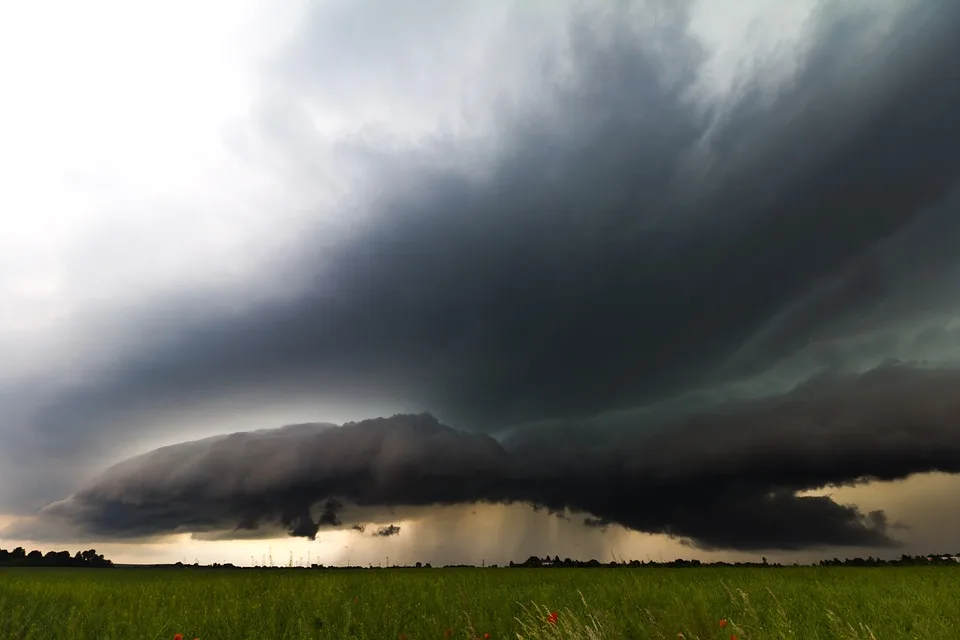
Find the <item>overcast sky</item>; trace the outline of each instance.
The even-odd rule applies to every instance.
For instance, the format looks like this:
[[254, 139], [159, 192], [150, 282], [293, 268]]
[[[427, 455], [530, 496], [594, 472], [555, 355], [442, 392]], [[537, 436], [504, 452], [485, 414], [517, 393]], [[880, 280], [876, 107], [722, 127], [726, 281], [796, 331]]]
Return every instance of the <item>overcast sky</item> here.
[[960, 465], [960, 214], [960, 4], [946, 0], [542, 0], [379, 3], [365, 0], [124, 3], [42, 1], [0, 6], [0, 450], [0, 544], [96, 547], [121, 560], [251, 561], [267, 551], [328, 562], [503, 562], [531, 555], [801, 559], [960, 550], [960, 524], [941, 517], [957, 505]]

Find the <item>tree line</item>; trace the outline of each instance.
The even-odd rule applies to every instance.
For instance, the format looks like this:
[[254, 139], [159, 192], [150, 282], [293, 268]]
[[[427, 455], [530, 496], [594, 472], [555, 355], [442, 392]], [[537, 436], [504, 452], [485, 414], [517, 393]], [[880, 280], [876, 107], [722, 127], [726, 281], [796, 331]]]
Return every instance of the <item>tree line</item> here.
[[[759, 562], [702, 562], [698, 560], [677, 559], [670, 561], [612, 561], [603, 563], [595, 559], [584, 561], [567, 558], [531, 556], [521, 564], [511, 561], [507, 566], [512, 568], [579, 567], [687, 567], [691, 568], [714, 566], [745, 567], [782, 567], [781, 563], [768, 563], [765, 557]], [[72, 556], [69, 551], [50, 551], [45, 554], [38, 550], [28, 552], [20, 546], [10, 551], [0, 548], [0, 566], [108, 568], [115, 565], [93, 549], [77, 552]], [[873, 557], [821, 560], [818, 564], [822, 566], [882, 566], [925, 565], [935, 564], [960, 566], [960, 554], [904, 555], [897, 559], [887, 560]], [[179, 562], [173, 565], [154, 565], [158, 567], [192, 567], [229, 569], [240, 568], [232, 564], [186, 565]], [[310, 569], [361, 569], [365, 567], [327, 567], [313, 563]], [[415, 568], [432, 568], [430, 563], [417, 562]], [[446, 568], [466, 567], [471, 565], [446, 565]], [[497, 568], [497, 565], [483, 565], [489, 568]]]
[[45, 554], [38, 550], [27, 551], [20, 546], [10, 551], [0, 548], [0, 566], [51, 567], [107, 568], [113, 566], [113, 562], [105, 558], [103, 554], [97, 554], [94, 549], [79, 551], [72, 555], [67, 551], [50, 551]]
[[[769, 563], [764, 556], [759, 562], [703, 562], [696, 560], [677, 559], [669, 561], [612, 561], [604, 563], [594, 559], [585, 561], [567, 559], [531, 556], [522, 563], [509, 562], [510, 568], [573, 567], [670, 567], [675, 568], [688, 567], [692, 568], [699, 567], [783, 567], [782, 563]], [[840, 559], [836, 558], [819, 561], [818, 566], [905, 566], [938, 564], [943, 565], [960, 565], [960, 553], [956, 554], [911, 555], [903, 554], [899, 559], [865, 558], [860, 557]], [[792, 566], [799, 566], [798, 562]]]
[[[764, 557], [758, 561], [716, 562], [704, 562], [694, 559], [678, 559], [666, 561], [612, 560], [605, 563], [595, 559], [585, 560], [561, 559], [557, 556], [531, 557], [522, 562], [511, 561], [503, 567], [512, 568], [610, 568], [616, 567], [640, 568], [760, 567], [811, 566], [807, 564], [794, 563], [787, 566], [778, 562], [770, 562]], [[956, 554], [910, 555], [903, 554], [899, 559], [888, 559], [869, 557], [846, 558], [842, 560], [837, 558], [820, 560], [812, 566], [840, 566], [853, 567], [876, 566], [914, 566], [947, 565], [960, 567], [960, 553]], [[381, 566], [333, 565], [314, 564], [303, 566], [290, 564], [289, 566], [258, 565], [252, 568], [267, 570], [330, 570], [337, 571], [375, 569]], [[171, 565], [156, 565], [156, 567], [214, 569], [244, 569], [232, 564], [194, 565], [178, 563]], [[481, 568], [498, 569], [500, 565], [483, 563], [480, 567], [469, 564], [448, 564], [436, 567], [440, 569]], [[433, 569], [430, 563], [415, 562], [415, 565], [386, 565], [393, 569]]]

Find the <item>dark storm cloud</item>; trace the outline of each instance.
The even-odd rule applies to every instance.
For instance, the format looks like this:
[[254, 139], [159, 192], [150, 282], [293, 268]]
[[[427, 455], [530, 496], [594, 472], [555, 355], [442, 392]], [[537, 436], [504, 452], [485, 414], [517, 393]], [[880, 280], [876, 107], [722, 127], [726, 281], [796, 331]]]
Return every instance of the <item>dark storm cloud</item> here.
[[601, 518], [587, 517], [583, 519], [583, 525], [587, 527], [593, 527], [598, 528], [602, 530], [606, 530], [610, 526], [611, 522]]
[[110, 537], [149, 536], [179, 531], [213, 531], [285, 524], [292, 535], [313, 536], [318, 530], [350, 516], [352, 509], [380, 510], [384, 515], [394, 508], [481, 502], [521, 502], [552, 510], [588, 513], [592, 526], [619, 524], [634, 530], [668, 534], [704, 548], [752, 549], [796, 549], [820, 546], [896, 547], [882, 511], [866, 514], [822, 496], [797, 496], [798, 491], [875, 479], [891, 480], [926, 471], [960, 472], [960, 370], [918, 369], [891, 363], [857, 376], [825, 375], [779, 398], [720, 406], [712, 412], [689, 416], [656, 432], [627, 429], [591, 430], [591, 445], [566, 438], [557, 426], [521, 430], [503, 444], [487, 435], [450, 429], [428, 415], [400, 415], [341, 426], [310, 425], [236, 434], [166, 447], [118, 464], [68, 499], [48, 507], [26, 533], [43, 536], [42, 527]]
[[390, 524], [392, 525], [383, 526], [379, 527], [374, 533], [373, 535], [379, 537], [388, 537], [400, 534], [401, 527], [396, 525]]
[[[542, 78], [542, 96], [503, 116], [498, 136], [505, 146], [490, 175], [467, 178], [445, 167], [470, 152], [445, 139], [400, 156], [365, 148], [374, 175], [371, 222], [334, 250], [296, 256], [302, 271], [316, 275], [314, 288], [292, 301], [207, 320], [198, 305], [157, 309], [157, 316], [174, 325], [162, 349], [132, 350], [113, 375], [57, 397], [29, 420], [14, 448], [31, 460], [74, 459], [137, 432], [136, 417], [221, 394], [287, 386], [319, 398], [390, 397], [436, 413], [453, 426], [493, 432], [524, 422], [547, 424], [520, 430], [501, 444], [485, 435], [452, 431], [426, 418], [398, 418], [343, 427], [312, 425], [182, 444], [126, 461], [44, 513], [40, 527], [62, 522], [96, 534], [126, 536], [279, 527], [308, 538], [322, 528], [356, 522], [351, 509], [479, 502], [516, 502], [584, 512], [596, 521], [691, 539], [702, 547], [791, 549], [820, 545], [891, 545], [882, 514], [866, 514], [823, 497], [796, 497], [795, 491], [867, 477], [894, 478], [926, 470], [958, 471], [957, 373], [890, 368], [853, 378], [821, 376], [786, 396], [747, 405], [722, 405], [678, 422], [624, 422], [615, 428], [585, 418], [763, 371], [815, 337], [863, 330], [854, 320], [865, 310], [872, 329], [886, 326], [922, 276], [930, 293], [900, 311], [907, 317], [943, 292], [938, 276], [957, 263], [956, 214], [942, 205], [960, 174], [960, 58], [960, 3], [926, 1], [901, 21], [891, 38], [864, 49], [861, 22], [824, 13], [797, 81], [767, 101], [752, 87], [720, 117], [687, 98], [706, 53], [686, 33], [686, 4], [666, 2], [657, 27], [635, 27], [616, 16], [581, 16], [571, 24], [573, 79]], [[25, 493], [45, 479], [46, 465], [21, 471]]]
[[[721, 114], [688, 98], [706, 54], [687, 32], [689, 5], [663, 2], [657, 25], [641, 27], [612, 11], [579, 14], [571, 24], [573, 74], [551, 76], [547, 64], [537, 89], [541, 96], [503, 113], [497, 135], [505, 147], [490, 175], [478, 180], [445, 168], [469, 151], [446, 139], [398, 156], [366, 148], [376, 184], [372, 219], [350, 240], [320, 256], [302, 255], [302, 270], [317, 269], [316, 287], [295, 300], [203, 322], [196, 307], [159, 309], [161, 317], [183, 319], [163, 348], [130, 353], [114, 376], [57, 398], [36, 414], [22, 437], [48, 453], [74, 452], [132, 432], [123, 416], [246, 389], [289, 386], [321, 398], [385, 397], [435, 412], [459, 427], [495, 429], [526, 421], [587, 415], [646, 402], [696, 386], [762, 371], [836, 321], [856, 313], [865, 297], [837, 295], [794, 316], [790, 311], [830, 279], [844, 279], [880, 246], [914, 223], [955, 185], [960, 171], [960, 63], [953, 47], [960, 33], [960, 9], [954, 2], [928, 2], [909, 12], [886, 40], [864, 46], [870, 21], [842, 3], [822, 13], [805, 63], [795, 82], [771, 99], [755, 84]], [[925, 231], [945, 245], [926, 271], [955, 262], [954, 217], [942, 216]], [[881, 303], [889, 274], [908, 279], [920, 242], [881, 270], [870, 270]], [[768, 324], [786, 312], [785, 331]], [[870, 280], [843, 280], [848, 291]]]

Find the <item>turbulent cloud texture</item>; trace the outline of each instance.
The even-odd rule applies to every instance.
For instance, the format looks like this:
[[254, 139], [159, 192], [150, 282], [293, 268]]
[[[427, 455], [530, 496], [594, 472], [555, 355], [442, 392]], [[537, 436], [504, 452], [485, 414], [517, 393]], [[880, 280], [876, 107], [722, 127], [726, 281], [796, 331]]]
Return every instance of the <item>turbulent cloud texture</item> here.
[[[520, 430], [502, 443], [487, 435], [453, 430], [428, 415], [405, 415], [342, 425], [307, 424], [207, 439], [163, 448], [116, 465], [69, 499], [46, 508], [40, 520], [50, 526], [77, 527], [87, 535], [144, 536], [187, 530], [243, 530], [282, 523], [292, 535], [313, 537], [322, 526], [336, 526], [350, 517], [351, 507], [388, 509], [397, 507], [478, 502], [524, 502], [552, 510], [588, 513], [593, 525], [616, 523], [639, 531], [665, 533], [707, 548], [760, 549], [797, 549], [813, 546], [894, 546], [883, 512], [862, 514], [827, 497], [797, 496], [798, 491], [871, 479], [894, 479], [925, 471], [960, 472], [960, 371], [923, 370], [892, 363], [858, 376], [825, 376], [779, 398], [720, 407], [711, 413], [688, 416], [659, 430], [602, 430], [556, 425]], [[400, 533], [392, 524], [378, 529], [377, 536]]]
[[[42, 401], [5, 436], [32, 459], [81, 458], [137, 438], [140, 421], [207, 401], [267, 392], [333, 402], [373, 399], [440, 416], [406, 415], [345, 425], [307, 424], [182, 443], [122, 462], [76, 493], [68, 477], [22, 482], [46, 499], [74, 495], [45, 509], [39, 523], [56, 521], [106, 535], [134, 536], [281, 525], [294, 535], [311, 537], [323, 526], [350, 526], [350, 511], [475, 502], [522, 502], [585, 514], [588, 523], [670, 534], [704, 547], [748, 549], [842, 545], [893, 546], [884, 516], [796, 492], [829, 484], [958, 469], [960, 328], [955, 321], [960, 270], [960, 82], [960, 3], [930, 0], [887, 11], [885, 4], [821, 2], [806, 27], [796, 70], [772, 83], [761, 63], [753, 77], [737, 78], [723, 98], [703, 98], [703, 74], [711, 52], [689, 31], [695, 2], [584, 3], [564, 17], [569, 27], [554, 56], [533, 57], [515, 101], [490, 95], [480, 131], [434, 133], [400, 145], [369, 132], [336, 142], [336, 157], [359, 170], [361, 188], [344, 202], [351, 231], [332, 243], [321, 228], [303, 235], [282, 262], [295, 284], [279, 300], [227, 309], [170, 300], [134, 315], [151, 337], [92, 378]], [[329, 150], [310, 131], [295, 92], [309, 74], [310, 28], [295, 60], [279, 63], [271, 94], [258, 103], [259, 144], [298, 165], [303, 180]]]

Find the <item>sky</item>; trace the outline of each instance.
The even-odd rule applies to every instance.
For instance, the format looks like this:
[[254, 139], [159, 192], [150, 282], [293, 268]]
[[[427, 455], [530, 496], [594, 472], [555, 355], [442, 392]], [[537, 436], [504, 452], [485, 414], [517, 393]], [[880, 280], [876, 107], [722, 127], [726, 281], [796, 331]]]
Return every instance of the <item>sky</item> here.
[[488, 0], [376, 3], [371, 0], [151, 2], [41, 0], [0, 6], [0, 164], [0, 547], [96, 548], [118, 562], [349, 563], [503, 563], [536, 554], [587, 559], [772, 559], [786, 562], [960, 550], [960, 395], [960, 119], [960, 6], [947, 0]]

